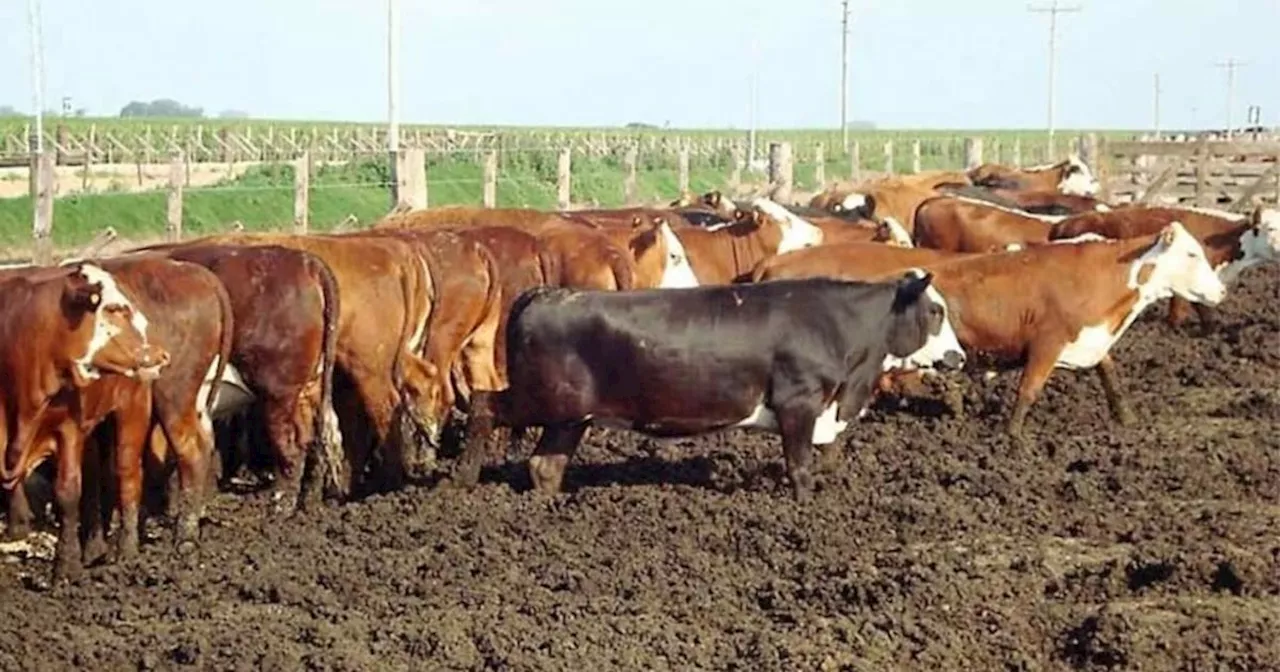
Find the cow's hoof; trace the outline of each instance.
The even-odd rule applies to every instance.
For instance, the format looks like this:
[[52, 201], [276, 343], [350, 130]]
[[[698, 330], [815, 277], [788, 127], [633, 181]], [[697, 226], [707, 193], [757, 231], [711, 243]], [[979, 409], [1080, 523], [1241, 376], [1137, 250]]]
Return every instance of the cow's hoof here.
[[139, 542], [136, 533], [131, 537], [122, 534], [118, 537], [115, 548], [115, 554], [114, 561], [117, 563], [129, 562], [135, 560], [139, 555]]
[[107, 556], [109, 552], [108, 544], [102, 534], [99, 531], [91, 536], [84, 542], [82, 555], [84, 565], [91, 565]]
[[83, 576], [84, 568], [78, 557], [72, 557], [77, 554], [72, 552], [60, 553], [55, 560], [52, 576], [52, 584], [68, 584], [77, 582]]
[[6, 542], [16, 542], [24, 540], [29, 537], [32, 531], [32, 524], [28, 521], [21, 522], [15, 521], [6, 529], [3, 535], [0, 539]]

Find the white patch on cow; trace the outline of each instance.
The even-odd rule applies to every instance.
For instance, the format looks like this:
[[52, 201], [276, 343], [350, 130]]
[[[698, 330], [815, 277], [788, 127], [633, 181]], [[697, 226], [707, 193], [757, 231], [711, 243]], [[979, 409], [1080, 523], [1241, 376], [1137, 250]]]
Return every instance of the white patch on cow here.
[[[220, 355], [214, 354], [209, 367], [198, 389], [195, 404], [195, 408], [201, 427], [206, 429], [212, 434], [212, 430], [211, 403], [216, 401], [220, 381], [216, 373], [221, 360]], [[232, 369], [228, 365], [227, 370]]]
[[[837, 420], [838, 410], [838, 403], [832, 401], [816, 419], [811, 440], [813, 445], [824, 445], [834, 442], [840, 433], [847, 428], [848, 422]], [[759, 429], [776, 433], [780, 432], [777, 415], [761, 401], [747, 417], [731, 426], [734, 428]]]
[[[420, 351], [424, 343], [426, 336], [427, 324], [429, 320], [431, 310], [430, 295], [424, 298], [424, 304], [423, 313], [411, 337], [408, 347], [409, 353], [416, 353]], [[430, 278], [429, 269], [424, 259], [419, 260], [425, 278]]]
[[811, 441], [813, 445], [825, 445], [834, 442], [838, 437], [848, 426], [848, 422], [837, 420], [838, 404], [833, 402], [819, 415], [815, 422]]
[[854, 211], [863, 208], [867, 205], [867, 195], [855, 192], [851, 193], [844, 197], [840, 203], [842, 209], [846, 211]]
[[735, 202], [728, 198], [721, 195], [719, 209], [723, 210], [727, 212], [735, 212], [738, 208]]
[[93, 331], [85, 355], [72, 361], [81, 377], [87, 380], [96, 380], [101, 376], [91, 362], [108, 343], [122, 331], [120, 327], [108, 321], [106, 314], [108, 310], [127, 309], [131, 311], [131, 325], [140, 335], [146, 345], [148, 324], [147, 318], [138, 310], [120, 288], [112, 275], [100, 267], [92, 264], [81, 264], [78, 270], [91, 284], [97, 284], [101, 287], [98, 303], [93, 313]]
[[752, 205], [767, 216], [778, 222], [782, 230], [782, 238], [775, 253], [780, 255], [792, 251], [823, 244], [823, 234], [821, 229], [796, 215], [780, 205], [766, 198], [761, 197], [753, 200]]
[[1005, 251], [1019, 251], [1023, 249], [1023, 245], [1016, 243], [1010, 243], [1005, 246]]
[[325, 434], [322, 438], [323, 443], [329, 446], [335, 446], [339, 447], [343, 445], [343, 437], [338, 416], [331, 403], [323, 409], [324, 417], [324, 428]]
[[1257, 226], [1249, 229], [1242, 234], [1240, 242], [1242, 258], [1220, 265], [1216, 270], [1223, 282], [1229, 286], [1234, 285], [1242, 273], [1249, 268], [1263, 264], [1280, 262], [1280, 210], [1268, 208], [1263, 210]]
[[1110, 212], [1113, 210], [1104, 203], [1100, 202], [1095, 205], [1094, 211], [1098, 212]]
[[1037, 220], [1048, 223], [1057, 223], [1067, 219], [1067, 216], [1045, 215], [1007, 207], [1002, 205], [962, 195], [950, 194], [947, 197], [957, 201], [963, 202], [986, 208], [1003, 212], [1022, 217]]
[[[898, 358], [888, 354], [881, 370], [900, 370], [931, 369], [949, 353], [957, 353], [963, 355], [964, 351], [951, 324], [948, 304], [938, 289], [931, 284], [925, 290], [925, 297], [941, 306], [943, 313], [943, 317], [939, 334], [930, 334], [922, 347], [904, 358]], [[922, 268], [914, 268], [907, 271], [918, 278], [925, 274]]]
[[[1219, 277], [1209, 265], [1200, 243], [1177, 222], [1168, 225], [1174, 234], [1168, 244], [1160, 239], [1129, 266], [1127, 287], [1137, 292], [1138, 298], [1113, 333], [1106, 324], [1084, 325], [1074, 340], [1063, 348], [1055, 364], [1059, 368], [1073, 369], [1092, 368], [1100, 362], [1146, 307], [1158, 301], [1176, 294], [1190, 301], [1212, 305], [1220, 302], [1226, 295], [1226, 288]], [[1139, 282], [1144, 267], [1150, 267], [1150, 272], [1145, 282]]]
[[1100, 190], [1100, 185], [1087, 165], [1078, 156], [1072, 155], [1067, 161], [1068, 165], [1079, 169], [1065, 177], [1059, 182], [1058, 189], [1061, 194], [1091, 197]]
[[699, 283], [689, 260], [683, 244], [667, 222], [663, 221], [658, 228], [666, 247], [666, 256], [664, 260], [664, 269], [658, 288], [674, 288], [697, 287]]
[[1049, 241], [1050, 244], [1077, 244], [1091, 242], [1109, 242], [1112, 240], [1101, 235], [1091, 232], [1087, 232], [1074, 237], [1059, 239]]
[[887, 243], [896, 246], [910, 248], [914, 247], [913, 241], [911, 235], [897, 219], [891, 216], [887, 216], [882, 219], [889, 232], [889, 239]]

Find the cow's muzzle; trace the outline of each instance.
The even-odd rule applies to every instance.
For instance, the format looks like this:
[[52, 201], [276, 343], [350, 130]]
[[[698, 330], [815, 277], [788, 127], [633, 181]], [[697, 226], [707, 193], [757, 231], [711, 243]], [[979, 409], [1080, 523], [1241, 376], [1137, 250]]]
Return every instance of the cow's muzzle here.
[[942, 357], [938, 364], [938, 368], [944, 370], [957, 371], [963, 369], [966, 362], [966, 356], [962, 351], [954, 350], [948, 350]]
[[137, 374], [138, 378], [143, 381], [152, 381], [159, 377], [161, 371], [171, 360], [171, 355], [167, 350], [161, 347], [152, 345], [145, 345], [140, 352]]

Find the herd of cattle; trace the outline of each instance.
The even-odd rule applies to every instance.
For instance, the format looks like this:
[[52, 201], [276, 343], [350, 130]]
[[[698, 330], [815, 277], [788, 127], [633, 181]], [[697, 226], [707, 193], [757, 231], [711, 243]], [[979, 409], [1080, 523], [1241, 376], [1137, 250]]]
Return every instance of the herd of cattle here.
[[[107, 554], [105, 533], [116, 516], [116, 554], [136, 555], [145, 493], [159, 492], [180, 548], [191, 548], [223, 453], [263, 448], [274, 467], [273, 508], [286, 513], [327, 491], [341, 498], [388, 487], [437, 471], [437, 449], [450, 442], [461, 451], [444, 473], [458, 487], [474, 486], [485, 461], [502, 452], [496, 433], [543, 430], [527, 468], [534, 488], [555, 491], [588, 425], [618, 426], [656, 436], [688, 435], [741, 426], [778, 433], [795, 496], [811, 494], [811, 447], [833, 442], [876, 394], [894, 393], [907, 378], [948, 370], [1023, 367], [1007, 431], [1021, 442], [1028, 412], [1054, 368], [1097, 369], [1116, 422], [1133, 422], [1109, 351], [1143, 309], [1169, 297], [1171, 322], [1186, 320], [1193, 304], [1205, 321], [1244, 268], [1280, 259], [1280, 210], [1262, 207], [1243, 217], [1217, 211], [1101, 203], [1089, 167], [1074, 159], [1028, 170], [995, 165], [832, 186], [801, 207], [757, 197], [738, 203], [715, 192], [656, 207], [559, 211], [454, 207], [392, 213], [368, 230], [328, 235], [232, 234], [140, 248], [112, 257], [0, 269], [0, 431], [10, 536], [26, 535], [35, 521], [24, 483], [43, 462], [52, 466], [60, 526], [55, 573], [66, 575]], [[214, 420], [250, 417], [239, 429], [266, 437], [215, 446]]]

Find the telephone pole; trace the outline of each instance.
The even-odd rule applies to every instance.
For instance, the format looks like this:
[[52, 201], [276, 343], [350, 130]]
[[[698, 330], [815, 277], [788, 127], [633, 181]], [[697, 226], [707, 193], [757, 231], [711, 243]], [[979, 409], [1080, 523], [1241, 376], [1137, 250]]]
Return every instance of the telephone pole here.
[[844, 150], [848, 151], [849, 139], [847, 113], [847, 101], [848, 69], [849, 65], [848, 56], [848, 46], [849, 0], [842, 0], [841, 61], [840, 102], [840, 122], [842, 137], [842, 146]]
[[1160, 121], [1160, 100], [1162, 91], [1160, 83], [1160, 76], [1158, 72], [1154, 76], [1154, 95], [1153, 124], [1153, 134], [1155, 139], [1159, 139], [1161, 130]]
[[43, 135], [43, 95], [44, 91], [42, 47], [41, 42], [41, 21], [39, 0], [28, 0], [28, 20], [30, 36], [30, 49], [32, 88], [32, 101], [34, 121], [34, 139], [28, 137], [29, 149], [38, 158], [44, 151]]
[[1051, 157], [1055, 154], [1054, 149], [1055, 122], [1054, 118], [1056, 90], [1055, 86], [1056, 64], [1056, 30], [1058, 14], [1063, 13], [1073, 13], [1081, 11], [1082, 7], [1078, 5], [1066, 6], [1059, 5], [1058, 0], [1054, 0], [1048, 5], [1028, 5], [1028, 11], [1035, 13], [1048, 13], [1050, 18], [1049, 27], [1049, 55], [1047, 119], [1049, 152]]
[[398, 76], [399, 64], [399, 33], [398, 27], [399, 21], [399, 0], [387, 0], [387, 87], [388, 99], [387, 103], [388, 125], [388, 151], [394, 156], [399, 150], [399, 118], [398, 114], [399, 96], [399, 80]]
[[1233, 136], [1232, 119], [1232, 109], [1234, 102], [1234, 95], [1235, 75], [1236, 69], [1245, 65], [1246, 63], [1238, 61], [1233, 58], [1229, 58], [1224, 62], [1215, 63], [1216, 67], [1225, 68], [1227, 72], [1226, 113], [1226, 140], [1231, 140]]

